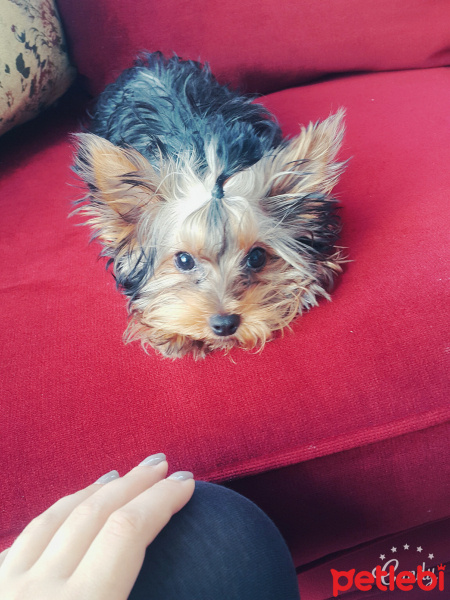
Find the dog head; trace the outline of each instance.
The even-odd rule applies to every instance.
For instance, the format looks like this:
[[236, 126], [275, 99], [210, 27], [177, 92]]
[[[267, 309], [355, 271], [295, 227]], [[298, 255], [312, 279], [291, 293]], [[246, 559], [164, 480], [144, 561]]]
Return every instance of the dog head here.
[[224, 179], [219, 158], [212, 143], [205, 149], [208, 167], [199, 171], [194, 156], [181, 153], [174, 159], [161, 158], [151, 163], [133, 148], [120, 148], [93, 134], [80, 134], [75, 170], [89, 189], [78, 211], [86, 217], [111, 264], [118, 286], [129, 299], [130, 321], [126, 334], [126, 340], [140, 339], [144, 346], [151, 345], [167, 356], [177, 357], [190, 352], [198, 358], [215, 349], [262, 347], [275, 331], [282, 330], [299, 312], [316, 304], [319, 296], [326, 297], [342, 260], [335, 246], [340, 227], [336, 211], [336, 201], [329, 195], [344, 166], [335, 160], [343, 137], [343, 110], [325, 120], [305, 127], [297, 137], [283, 142], [250, 167]]

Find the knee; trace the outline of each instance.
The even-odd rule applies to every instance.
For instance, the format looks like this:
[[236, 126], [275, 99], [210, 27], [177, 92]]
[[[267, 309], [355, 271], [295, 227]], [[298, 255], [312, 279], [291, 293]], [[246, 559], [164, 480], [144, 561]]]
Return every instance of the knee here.
[[286, 600], [298, 600], [297, 580], [291, 557], [282, 536], [269, 518], [254, 503], [237, 493], [222, 486], [200, 481], [196, 483], [194, 495], [187, 505], [176, 514], [148, 548], [144, 565], [130, 599], [141, 598], [139, 590], [153, 588], [153, 593], [144, 597], [156, 599], [210, 598], [212, 589], [217, 599], [245, 598], [263, 600], [281, 596]]
[[192, 500], [183, 510], [186, 514], [180, 514], [180, 518], [194, 519], [215, 538], [220, 538], [222, 543], [228, 540], [232, 543], [239, 540], [239, 548], [247, 547], [254, 550], [270, 541], [278, 550], [281, 545], [283, 551], [287, 549], [284, 541], [275, 525], [268, 516], [251, 501], [234, 491], [217, 484], [199, 481], [196, 486]]

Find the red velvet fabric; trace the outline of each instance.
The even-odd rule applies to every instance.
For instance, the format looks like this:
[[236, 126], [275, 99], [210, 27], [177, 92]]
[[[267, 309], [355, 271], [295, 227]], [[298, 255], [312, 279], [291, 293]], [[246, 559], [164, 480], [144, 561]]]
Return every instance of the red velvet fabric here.
[[81, 74], [86, 77], [91, 91], [97, 94], [122, 70], [130, 65], [133, 57], [141, 50], [160, 50], [166, 53], [175, 52], [184, 58], [210, 62], [214, 73], [221, 79], [255, 92], [268, 92], [288, 87], [332, 73], [355, 71], [392, 70], [450, 65], [449, 33], [450, 7], [448, 0], [382, 0], [313, 0], [284, 0], [278, 3], [271, 0], [256, 0], [217, 2], [206, 0], [166, 0], [162, 2], [110, 0], [58, 0], [73, 58]]
[[[295, 564], [301, 567], [301, 573], [308, 573], [309, 587], [312, 587], [317, 574], [316, 569], [326, 555], [337, 556], [343, 551], [367, 546], [377, 538], [383, 538], [425, 524], [423, 528], [438, 561], [450, 561], [450, 538], [442, 534], [441, 528], [435, 528], [433, 522], [449, 520], [450, 470], [448, 451], [450, 436], [450, 422], [440, 425], [281, 468], [236, 480], [226, 484], [258, 504], [277, 524], [290, 548]], [[426, 544], [417, 536], [410, 536], [418, 544]], [[322, 576], [315, 582], [321, 584]]]
[[[67, 132], [76, 128], [76, 118], [44, 117], [2, 139], [0, 250], [2, 256], [0, 349], [2, 370], [1, 386], [0, 453], [2, 457], [1, 546], [5, 546], [33, 516], [63, 494], [87, 484], [114, 467], [123, 472], [152, 452], [166, 451], [173, 469], [192, 469], [198, 478], [220, 480], [285, 467], [300, 469], [298, 478], [284, 479], [286, 492], [309, 485], [300, 476], [304, 468], [317, 473], [306, 510], [280, 520], [285, 532], [296, 520], [306, 523], [305, 536], [290, 544], [312, 547], [318, 529], [308, 529], [309, 510], [320, 503], [325, 524], [334, 518], [336, 493], [345, 507], [350, 537], [330, 534], [323, 528], [323, 545], [297, 559], [304, 563], [322, 553], [345, 548], [347, 544], [375, 536], [386, 517], [383, 534], [392, 533], [396, 522], [380, 482], [389, 474], [395, 483], [395, 507], [403, 507], [402, 528], [447, 516], [450, 399], [449, 395], [448, 284], [450, 277], [448, 222], [450, 178], [450, 68], [352, 76], [273, 94], [264, 101], [277, 114], [287, 134], [296, 134], [299, 124], [325, 116], [340, 106], [346, 106], [348, 129], [341, 158], [352, 158], [338, 188], [344, 226], [342, 244], [347, 247], [350, 261], [330, 303], [325, 302], [293, 323], [293, 332], [268, 344], [261, 354], [233, 351], [231, 359], [217, 354], [200, 363], [187, 358], [173, 362], [143, 352], [138, 345], [123, 346], [121, 336], [126, 324], [125, 299], [116, 292], [112, 278], [96, 260], [99, 247], [87, 243], [89, 232], [68, 219], [69, 201], [80, 194], [68, 186], [71, 151]], [[372, 448], [381, 443], [394, 444], [396, 459], [388, 473], [381, 472], [383, 461]], [[359, 468], [360, 477], [336, 487], [341, 472], [351, 472], [353, 454], [367, 449]], [[372, 494], [375, 521], [352, 523], [352, 515], [364, 510]], [[280, 497], [275, 470], [265, 493], [275, 511]], [[429, 441], [417, 445], [397, 444], [398, 436], [413, 436], [430, 431]], [[335, 459], [334, 482], [317, 461]], [[410, 465], [421, 459], [421, 476], [415, 479]], [[441, 433], [434, 444], [433, 430]]]

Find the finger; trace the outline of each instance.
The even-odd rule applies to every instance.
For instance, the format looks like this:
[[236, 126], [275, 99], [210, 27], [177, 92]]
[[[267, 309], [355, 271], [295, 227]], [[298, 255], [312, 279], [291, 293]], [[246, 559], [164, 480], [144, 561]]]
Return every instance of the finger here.
[[79, 503], [54, 535], [36, 564], [36, 568], [51, 572], [54, 577], [66, 578], [71, 575], [85, 554], [91, 544], [111, 514], [145, 490], [149, 488], [166, 476], [168, 467], [165, 455], [161, 453], [148, 458], [146, 464], [136, 467], [123, 477], [115, 480], [100, 489], [83, 502]]
[[10, 549], [11, 548], [7, 548], [1, 552], [0, 555], [0, 568]]
[[[178, 480], [170, 477], [156, 484], [113, 513], [94, 541], [69, 581], [77, 589], [82, 589], [83, 582], [89, 581], [89, 593], [98, 600], [117, 600], [128, 597], [143, 563], [146, 548], [154, 539], [174, 514], [180, 510], [189, 500], [194, 492], [195, 484], [191, 473], [185, 475], [190, 478]], [[89, 575], [95, 572], [95, 577]]]
[[4, 567], [15, 573], [22, 572], [29, 569], [39, 558], [56, 532], [76, 506], [92, 495], [99, 489], [98, 485], [92, 484], [86, 488], [75, 493], [64, 497], [60, 499], [48, 509], [30, 522], [25, 528], [12, 545], [8, 554], [4, 559]]

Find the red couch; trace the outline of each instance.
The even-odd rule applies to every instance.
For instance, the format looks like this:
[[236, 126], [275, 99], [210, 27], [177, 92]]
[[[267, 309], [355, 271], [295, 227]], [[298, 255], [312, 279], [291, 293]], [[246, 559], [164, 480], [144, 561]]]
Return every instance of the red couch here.
[[[113, 467], [123, 472], [152, 452], [166, 451], [172, 469], [191, 469], [198, 478], [226, 483], [255, 501], [273, 518], [288, 542], [298, 570], [302, 600], [323, 600], [333, 595], [331, 570], [370, 570], [393, 559], [401, 570], [450, 562], [450, 350], [448, 297], [450, 276], [449, 212], [450, 196], [450, 5], [447, 0], [289, 1], [247, 0], [243, 2], [115, 0], [59, 0], [59, 7], [79, 81], [59, 106], [1, 138], [0, 237], [2, 261], [0, 351], [2, 355], [0, 442], [2, 473], [0, 516], [1, 548], [6, 547], [32, 517], [60, 496], [87, 484]], [[218, 79], [264, 95], [260, 100], [276, 114], [286, 134], [296, 135], [300, 124], [323, 118], [341, 106], [347, 108], [347, 131], [341, 158], [352, 158], [336, 190], [342, 205], [342, 245], [348, 248], [349, 261], [332, 297], [294, 322], [292, 331], [268, 344], [261, 354], [233, 351], [230, 358], [217, 353], [198, 363], [188, 357], [174, 362], [121, 341], [126, 324], [126, 304], [97, 255], [100, 247], [88, 244], [89, 232], [67, 216], [79, 194], [70, 171], [72, 149], [69, 134], [78, 129], [87, 102], [83, 91], [96, 94], [142, 49], [159, 50], [209, 62]], [[384, 596], [380, 590], [360, 591], [354, 586], [342, 595], [353, 600]], [[416, 587], [406, 598], [444, 598], [445, 592], [422, 592]]]

